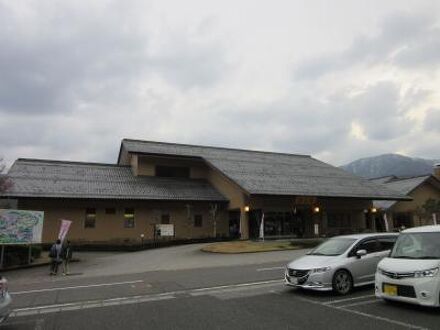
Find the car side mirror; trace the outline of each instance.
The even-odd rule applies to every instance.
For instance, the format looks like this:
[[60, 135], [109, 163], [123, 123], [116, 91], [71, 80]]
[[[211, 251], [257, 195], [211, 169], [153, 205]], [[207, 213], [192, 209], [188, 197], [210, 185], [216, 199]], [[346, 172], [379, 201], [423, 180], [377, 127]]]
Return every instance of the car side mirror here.
[[367, 253], [368, 252], [364, 249], [363, 249], [356, 251], [356, 255], [358, 258], [362, 258], [361, 257], [366, 255]]

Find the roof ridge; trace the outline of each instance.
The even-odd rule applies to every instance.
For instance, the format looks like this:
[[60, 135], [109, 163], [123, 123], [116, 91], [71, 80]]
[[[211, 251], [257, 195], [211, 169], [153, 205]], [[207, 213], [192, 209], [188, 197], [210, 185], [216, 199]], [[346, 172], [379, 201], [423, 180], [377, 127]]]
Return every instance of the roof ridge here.
[[256, 153], [269, 154], [292, 156], [312, 158], [311, 155], [301, 154], [296, 154], [281, 152], [277, 152], [258, 150], [245, 149], [235, 148], [222, 147], [206, 145], [187, 144], [157, 141], [153, 141], [134, 139], [130, 139], [124, 138], [121, 142], [131, 142], [150, 143], [174, 146], [195, 147], [221, 150], [236, 151]]
[[93, 162], [76, 161], [64, 160], [42, 159], [32, 158], [19, 158], [13, 163], [20, 162], [34, 162], [59, 164], [74, 165], [92, 165], [101, 166], [118, 167], [123, 168], [130, 167], [130, 165], [123, 165], [107, 163]]
[[398, 178], [397, 176], [393, 175], [387, 175], [383, 176], [370, 178], [367, 178], [367, 180], [375, 180], [387, 178]]
[[394, 177], [396, 178], [391, 181], [392, 182], [401, 181], [405, 180], [409, 180], [419, 178], [424, 178], [422, 177], [428, 178], [432, 176], [431, 174], [426, 174], [424, 175], [420, 175], [405, 177]]

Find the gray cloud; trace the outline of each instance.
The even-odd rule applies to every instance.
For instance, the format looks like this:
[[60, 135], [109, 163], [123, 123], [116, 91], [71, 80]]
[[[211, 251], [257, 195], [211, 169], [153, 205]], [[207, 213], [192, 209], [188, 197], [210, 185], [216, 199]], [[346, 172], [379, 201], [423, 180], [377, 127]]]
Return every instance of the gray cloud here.
[[142, 12], [136, 13], [133, 8], [129, 13], [116, 2], [111, 2], [108, 6], [102, 7], [100, 15], [90, 12], [88, 7], [68, 5], [57, 10], [48, 12], [34, 19], [22, 20], [17, 13], [6, 5], [0, 6], [0, 20], [7, 29], [1, 29], [0, 40], [2, 47], [0, 55], [0, 112], [42, 113], [71, 111], [85, 103], [105, 103], [114, 101], [119, 103], [133, 99], [142, 82], [154, 76], [158, 76], [172, 83], [177, 88], [205, 87], [215, 84], [228, 69], [221, 44], [208, 38], [190, 35], [188, 31], [182, 30], [171, 31], [169, 39], [163, 38], [161, 47], [154, 49], [151, 45], [152, 33], [146, 28], [141, 30], [143, 16]]
[[[342, 53], [330, 48], [328, 54], [319, 54], [322, 48], [290, 31], [316, 31], [317, 27], [309, 19], [284, 21], [277, 16], [268, 17], [266, 12], [249, 12], [249, 16], [238, 19], [231, 14], [229, 6], [216, 5], [212, 11], [206, 9], [213, 5], [157, 2], [152, 5], [144, 1], [96, 1], [88, 5], [66, 0], [56, 6], [51, 0], [18, 4], [0, 0], [0, 116], [0, 138], [3, 143], [0, 152], [10, 164], [16, 157], [30, 157], [115, 162], [120, 141], [124, 137], [141, 139], [271, 150], [312, 154], [338, 165], [358, 157], [403, 150], [417, 155], [438, 158], [439, 121], [436, 101], [438, 92], [433, 82], [438, 80], [438, 50], [440, 37], [434, 11], [430, 14], [390, 14], [399, 4], [380, 6], [372, 4], [377, 17], [386, 16], [376, 33], [358, 36], [359, 26], [373, 29], [368, 19], [349, 9], [329, 9], [328, 17], [335, 20], [351, 14], [364, 21], [357, 26], [329, 27], [329, 35], [346, 34], [339, 40], [354, 40]], [[317, 57], [298, 65], [294, 80], [288, 73], [293, 53], [296, 60], [314, 52]], [[429, 107], [433, 109], [427, 113], [423, 131], [419, 122], [410, 123], [407, 116]], [[365, 138], [356, 138], [351, 133], [353, 122], [362, 127]], [[319, 79], [328, 73], [341, 73], [332, 80]], [[386, 70], [369, 70], [379, 68], [383, 63]]]
[[354, 66], [360, 65], [389, 64], [408, 68], [426, 66], [439, 66], [438, 59], [440, 55], [440, 29], [436, 26], [437, 18], [431, 14], [421, 14], [405, 13], [401, 12], [388, 16], [382, 23], [377, 34], [373, 36], [367, 36], [363, 35], [356, 38], [348, 48], [341, 52], [328, 54], [307, 60], [299, 64], [294, 71], [294, 78], [300, 80], [316, 79], [325, 74], [349, 69]]
[[438, 108], [432, 108], [427, 111], [426, 116], [424, 122], [424, 128], [428, 131], [440, 133], [440, 109]]
[[400, 96], [400, 87], [391, 82], [383, 82], [371, 86], [355, 96], [349, 96], [351, 91], [330, 96], [324, 103], [310, 97], [297, 98], [291, 97], [272, 103], [257, 106], [251, 109], [245, 108], [220, 107], [206, 113], [205, 117], [201, 115], [198, 119], [202, 123], [211, 122], [207, 125], [202, 124], [197, 130], [192, 132], [193, 139], [219, 145], [223, 142], [230, 146], [243, 147], [243, 146], [264, 148], [270, 150], [275, 150], [311, 154], [318, 154], [340, 148], [349, 141], [354, 139], [351, 135], [352, 123], [355, 122], [362, 126], [366, 135], [369, 145], [380, 142], [384, 145], [388, 141], [398, 138], [402, 138], [410, 133], [411, 124], [405, 117], [405, 113], [400, 107], [401, 101], [404, 95]]
[[400, 102], [399, 87], [390, 82], [381, 82], [369, 88], [362, 94], [349, 101], [349, 106], [353, 114], [354, 119], [363, 127], [368, 137], [373, 140], [384, 141], [401, 136], [408, 132], [411, 126], [411, 122], [404, 117], [405, 113], [402, 112], [399, 106]]

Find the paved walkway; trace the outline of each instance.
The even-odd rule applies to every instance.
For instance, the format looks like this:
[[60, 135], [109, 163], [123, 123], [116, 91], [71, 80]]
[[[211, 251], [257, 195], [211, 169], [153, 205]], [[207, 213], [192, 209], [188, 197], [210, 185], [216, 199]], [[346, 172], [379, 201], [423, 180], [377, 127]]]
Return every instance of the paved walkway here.
[[[199, 251], [206, 244], [191, 244], [179, 246], [134, 252], [79, 252], [75, 253], [75, 257], [81, 258], [81, 262], [71, 264], [71, 278], [97, 277], [102, 276], [132, 274], [154, 271], [167, 270], [177, 270], [201, 268], [209, 268], [213, 267], [250, 265], [274, 262], [281, 263], [286, 263], [306, 253], [306, 250], [297, 250], [227, 255], [221, 254], [213, 254]], [[42, 282], [54, 282], [63, 281], [64, 277], [60, 275], [55, 277], [49, 276], [47, 267], [37, 267], [39, 268], [25, 269], [6, 272], [5, 274], [10, 280], [17, 284], [28, 284]]]

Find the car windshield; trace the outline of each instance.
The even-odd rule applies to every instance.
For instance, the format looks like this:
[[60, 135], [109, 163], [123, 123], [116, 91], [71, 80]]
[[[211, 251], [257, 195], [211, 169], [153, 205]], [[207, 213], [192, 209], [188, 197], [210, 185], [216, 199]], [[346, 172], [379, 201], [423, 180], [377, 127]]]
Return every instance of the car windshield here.
[[417, 259], [440, 259], [440, 232], [433, 232], [431, 233], [405, 233], [400, 235], [395, 245], [390, 257], [394, 258]]
[[313, 250], [312, 251], [307, 254], [309, 255], [335, 256], [343, 253], [356, 241], [355, 239], [341, 238], [334, 238], [328, 240], [321, 244]]

